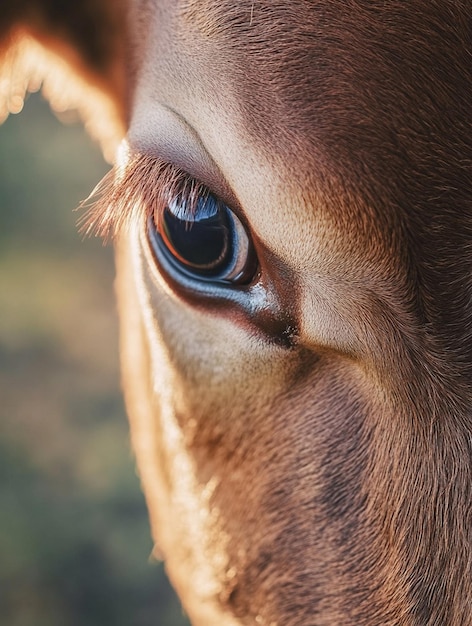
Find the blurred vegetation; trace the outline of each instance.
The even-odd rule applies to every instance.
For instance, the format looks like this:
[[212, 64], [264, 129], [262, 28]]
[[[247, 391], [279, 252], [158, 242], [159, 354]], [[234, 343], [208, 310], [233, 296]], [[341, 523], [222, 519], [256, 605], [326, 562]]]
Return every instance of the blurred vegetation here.
[[183, 626], [187, 622], [160, 565], [149, 559], [152, 547], [147, 514], [128, 440], [128, 429], [119, 388], [117, 322], [113, 294], [113, 252], [96, 240], [81, 241], [75, 226], [78, 214], [72, 211], [107, 170], [96, 146], [92, 145], [80, 126], [60, 125], [39, 96], [31, 96], [21, 116], [11, 116], [0, 129], [0, 579], [0, 625], [19, 626]]

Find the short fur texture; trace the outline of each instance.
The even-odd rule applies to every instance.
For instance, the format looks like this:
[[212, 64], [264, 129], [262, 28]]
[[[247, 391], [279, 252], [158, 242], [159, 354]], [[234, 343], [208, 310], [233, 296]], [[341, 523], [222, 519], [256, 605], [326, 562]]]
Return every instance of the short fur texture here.
[[[123, 225], [117, 253], [123, 368], [134, 443], [157, 542], [168, 562], [169, 571], [193, 622], [202, 626], [244, 625], [287, 626], [467, 626], [472, 623], [472, 310], [472, 8], [464, 0], [387, 0], [378, 4], [363, 0], [132, 0], [117, 23], [111, 1], [74, 3], [71, 13], [40, 1], [7, 5], [0, 22], [5, 49], [15, 28], [25, 29], [54, 49], [58, 40], [77, 57], [72, 64], [78, 74], [107, 94], [127, 127], [134, 160], [118, 164], [116, 178], [95, 213], [97, 226]], [[122, 214], [148, 215], [156, 194], [153, 165], [157, 158], [187, 162], [190, 175], [202, 145], [211, 158], [207, 186], [233, 190], [227, 202], [243, 214], [259, 258], [259, 275], [249, 288], [205, 291], [183, 285], [158, 265], [146, 240], [144, 218], [125, 223]], [[187, 121], [186, 150], [178, 151], [181, 131], [155, 122], [161, 109]]]

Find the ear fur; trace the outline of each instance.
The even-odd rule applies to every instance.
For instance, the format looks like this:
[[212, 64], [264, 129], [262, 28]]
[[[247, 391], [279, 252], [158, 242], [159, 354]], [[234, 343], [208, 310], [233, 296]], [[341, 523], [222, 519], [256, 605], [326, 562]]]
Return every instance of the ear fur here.
[[112, 160], [117, 146], [124, 133], [126, 116], [124, 56], [123, 52], [125, 39], [125, 11], [124, 0], [77, 0], [59, 3], [54, 0], [4, 0], [0, 14], [0, 123], [11, 113], [17, 113], [22, 109], [25, 96], [28, 91], [42, 90], [54, 110], [61, 112], [68, 110], [77, 110], [89, 133], [100, 141], [106, 158]]

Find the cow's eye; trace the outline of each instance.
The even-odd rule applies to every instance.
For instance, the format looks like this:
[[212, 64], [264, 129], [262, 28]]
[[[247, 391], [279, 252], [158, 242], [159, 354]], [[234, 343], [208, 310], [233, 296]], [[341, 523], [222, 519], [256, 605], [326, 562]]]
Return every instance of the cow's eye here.
[[192, 278], [205, 281], [229, 283], [241, 285], [250, 283], [254, 275], [256, 266], [253, 247], [244, 227], [236, 215], [226, 204], [210, 193], [188, 197], [184, 191], [167, 202], [157, 218], [150, 219], [148, 225], [149, 238], [156, 253], [161, 253], [176, 271]]

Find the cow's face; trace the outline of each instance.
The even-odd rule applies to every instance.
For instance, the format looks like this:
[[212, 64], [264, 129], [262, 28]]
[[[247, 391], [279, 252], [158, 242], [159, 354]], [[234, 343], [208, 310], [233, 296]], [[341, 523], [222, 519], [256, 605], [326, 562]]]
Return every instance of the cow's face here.
[[468, 515], [471, 462], [469, 434], [470, 322], [470, 146], [471, 63], [467, 46], [467, 10], [458, 2], [403, 2], [244, 0], [138, 1], [130, 15], [129, 71], [132, 96], [128, 140], [113, 192], [115, 218], [124, 223], [118, 247], [118, 279], [122, 327], [123, 364], [133, 437], [157, 544], [192, 621], [203, 626], [253, 623], [266, 625], [464, 623], [470, 583], [459, 565], [470, 558]]

